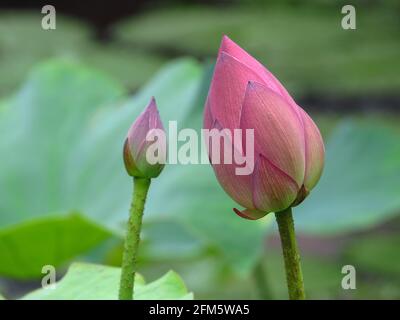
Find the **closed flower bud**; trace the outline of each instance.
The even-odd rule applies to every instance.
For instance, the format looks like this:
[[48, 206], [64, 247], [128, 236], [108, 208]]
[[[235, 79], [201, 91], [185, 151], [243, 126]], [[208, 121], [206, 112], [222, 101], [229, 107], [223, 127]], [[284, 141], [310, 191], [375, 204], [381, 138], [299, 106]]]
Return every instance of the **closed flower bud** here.
[[[157, 177], [161, 172], [164, 166], [164, 163], [151, 163], [148, 158], [147, 152], [150, 146], [155, 143], [152, 134], [156, 130], [161, 130], [165, 133], [154, 98], [152, 98], [149, 104], [143, 112], [139, 116], [132, 125], [129, 130], [124, 145], [123, 152], [123, 156], [125, 167], [129, 175], [140, 178], [148, 178], [148, 179]], [[166, 149], [166, 147], [163, 142], [158, 144], [158, 148]]]
[[[270, 212], [278, 212], [301, 203], [320, 179], [324, 162], [324, 145], [319, 130], [313, 121], [301, 107], [299, 107], [279, 81], [260, 63], [227, 37], [224, 35], [219, 52], [204, 112], [204, 129], [224, 128], [229, 130], [240, 129], [254, 129], [254, 171], [248, 175], [237, 175], [235, 171], [237, 164], [212, 164], [216, 176], [223, 188], [234, 200], [246, 209], [242, 211], [234, 209], [237, 214], [247, 219], [258, 219]], [[245, 144], [240, 152], [246, 152]]]

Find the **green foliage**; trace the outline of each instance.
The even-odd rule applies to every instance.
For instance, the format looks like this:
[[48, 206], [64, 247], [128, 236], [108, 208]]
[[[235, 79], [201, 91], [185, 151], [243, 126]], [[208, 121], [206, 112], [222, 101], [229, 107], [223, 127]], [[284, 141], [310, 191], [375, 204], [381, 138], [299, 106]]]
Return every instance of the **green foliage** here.
[[[180, 127], [184, 128], [188, 122], [195, 128], [201, 128], [201, 117], [191, 117], [193, 107], [199, 100], [198, 95], [201, 88], [202, 70], [198, 64], [189, 59], [168, 66], [132, 100], [118, 110], [112, 109], [105, 110], [97, 119], [96, 125], [91, 126], [83, 136], [81, 147], [76, 152], [79, 157], [79, 164], [75, 165], [78, 169], [73, 175], [82, 180], [81, 172], [85, 172], [84, 179], [75, 184], [78, 186], [77, 194], [92, 199], [100, 185], [104, 193], [113, 196], [105, 196], [100, 204], [92, 201], [88, 201], [89, 206], [84, 211], [94, 218], [101, 216], [106, 217], [111, 208], [124, 208], [111, 216], [108, 225], [117, 228], [125, 218], [128, 208], [131, 184], [125, 173], [121, 168], [120, 141], [123, 141], [131, 122], [148, 102], [151, 95], [156, 97], [162, 119], [166, 126], [170, 120], [177, 120]], [[261, 248], [261, 240], [265, 231], [261, 224], [244, 223], [231, 211], [234, 204], [224, 193], [216, 181], [211, 168], [207, 165], [170, 165], [165, 168], [161, 176], [153, 182], [149, 194], [149, 200], [146, 204], [144, 219], [145, 223], [154, 223], [172, 220], [185, 227], [185, 238], [188, 233], [202, 243], [218, 249], [234, 268], [243, 272], [248, 271], [252, 264], [256, 260]], [[249, 241], [243, 242], [241, 238], [242, 233], [249, 235]], [[94, 188], [88, 188], [86, 183], [93, 183]], [[205, 207], [204, 199], [208, 199], [208, 206]], [[99, 158], [108, 160], [99, 163]], [[114, 194], [116, 189], [120, 190], [118, 195]], [[110, 172], [114, 172], [112, 179], [110, 179]], [[200, 93], [204, 98], [205, 92]], [[220, 232], [224, 228], [224, 233]]]
[[[120, 268], [110, 267], [100, 265], [81, 263], [73, 263], [70, 267], [67, 273], [62, 280], [56, 283], [56, 289], [51, 289], [45, 288], [37, 290], [24, 296], [23, 299], [34, 300], [116, 300], [118, 297], [118, 293], [120, 273]], [[135, 300], [141, 300], [188, 299], [193, 299], [193, 294], [188, 292], [183, 281], [176, 273], [170, 271], [153, 282], [146, 284], [144, 280], [140, 275], [136, 275], [135, 290]]]
[[343, 260], [356, 266], [358, 271], [372, 273], [376, 275], [379, 274], [383, 275], [388, 278], [400, 280], [400, 258], [398, 254], [400, 243], [400, 237], [396, 234], [381, 234], [383, 235], [365, 236], [358, 239], [356, 238], [345, 251]]
[[[308, 299], [331, 299], [336, 297], [341, 290], [341, 280], [343, 276], [341, 273], [341, 266], [340, 262], [333, 260], [326, 260], [303, 255], [302, 256], [302, 268], [304, 279], [306, 294]], [[283, 259], [280, 252], [269, 252], [268, 257], [266, 260], [266, 272], [269, 283], [273, 292], [274, 298], [281, 299], [287, 299], [287, 292], [284, 269]]]
[[78, 60], [86, 65], [100, 70], [105, 72], [119, 81], [128, 89], [134, 90], [140, 87], [154, 75], [168, 60], [160, 55], [121, 48], [116, 45], [110, 45], [90, 44], [89, 48], [81, 52], [80, 52]]
[[[39, 265], [52, 264], [58, 266], [114, 234], [119, 237], [123, 232], [128, 210], [131, 191], [131, 180], [125, 173], [121, 157], [122, 142], [131, 123], [147, 103], [152, 95], [156, 95], [162, 119], [167, 126], [169, 120], [177, 120], [180, 127], [201, 128], [201, 108], [207, 89], [209, 73], [204, 74], [198, 64], [191, 60], [182, 60], [168, 65], [146, 86], [132, 98], [124, 100], [122, 87], [102, 74], [75, 64], [53, 61], [37, 67], [15, 98], [4, 101], [0, 121], [0, 152], [9, 156], [4, 159], [0, 172], [0, 189], [3, 200], [0, 205], [0, 223], [7, 237], [19, 239], [17, 248], [2, 242], [11, 255], [0, 270], [2, 274], [23, 278], [40, 275]], [[211, 251], [220, 254], [233, 269], [242, 274], [250, 272], [262, 253], [262, 239], [270, 229], [272, 215], [257, 222], [241, 220], [231, 211], [235, 204], [220, 188], [209, 165], [168, 165], [160, 177], [153, 182], [145, 212], [142, 257], [144, 261], [157, 260], [192, 259]], [[332, 133], [327, 146], [327, 158], [325, 172], [320, 183], [302, 205], [295, 209], [296, 226], [299, 231], [322, 234], [347, 232], [381, 223], [395, 214], [400, 206], [397, 195], [400, 152], [397, 143], [398, 133], [377, 122], [352, 121], [342, 124]], [[82, 227], [75, 226], [77, 219], [72, 219], [59, 241], [65, 245], [64, 254], [57, 258], [49, 258], [44, 249], [47, 238], [32, 236], [41, 233], [54, 238], [54, 219], [72, 211], [80, 212], [86, 219]], [[62, 240], [74, 238], [75, 227], [87, 229], [87, 234], [94, 233], [88, 244]], [[11, 261], [16, 256], [36, 256], [29, 264], [16, 264]], [[31, 237], [20, 237], [20, 230], [28, 221]]]
[[[166, 128], [169, 120], [178, 120], [180, 127], [201, 128], [203, 102], [208, 89], [211, 69], [204, 73], [200, 65], [189, 58], [169, 64], [141, 90], [131, 98], [125, 93], [136, 89], [148, 80], [169, 57], [190, 55], [203, 58], [215, 57], [222, 34], [227, 34], [271, 69], [294, 94], [382, 94], [396, 92], [400, 84], [398, 74], [399, 30], [395, 12], [365, 5], [357, 9], [357, 31], [345, 31], [340, 28], [340, 9], [319, 10], [309, 7], [273, 7], [266, 5], [262, 7], [231, 7], [222, 9], [203, 7], [153, 11], [122, 23], [114, 29], [116, 38], [109, 43], [94, 43], [90, 29], [73, 20], [57, 16], [57, 29], [45, 33], [40, 27], [40, 14], [7, 12], [0, 15], [0, 153], [0, 275], [22, 279], [37, 278], [43, 265], [51, 264], [62, 270], [73, 258], [96, 247], [99, 252], [91, 253], [90, 260], [101, 261], [105, 251], [108, 263], [120, 265], [120, 247], [110, 251], [108, 245], [97, 247], [105, 240], [118, 244], [121, 240], [128, 214], [131, 185], [122, 165], [121, 148], [128, 128], [154, 94]], [[169, 165], [152, 186], [146, 208], [140, 253], [141, 270], [145, 273], [154, 268], [154, 278], [173, 265], [201, 298], [232, 298], [255, 297], [254, 282], [248, 276], [262, 255], [266, 254], [266, 274], [275, 298], [287, 297], [281, 255], [270, 251], [263, 252], [263, 239], [271, 229], [273, 214], [259, 221], [248, 221], [238, 218], [231, 210], [236, 205], [220, 188], [209, 165]], [[298, 232], [314, 235], [336, 235], [373, 227], [400, 213], [400, 165], [399, 132], [388, 127], [386, 121], [347, 121], [336, 127], [340, 116], [319, 116], [314, 118], [327, 138], [327, 157], [325, 171], [320, 182], [303, 204], [293, 210]], [[355, 238], [340, 259], [325, 260], [304, 255], [303, 266], [307, 293], [309, 298], [400, 298], [397, 255], [398, 237], [394, 235]], [[25, 298], [78, 299], [116, 298], [119, 269], [75, 263], [55, 291], [38, 290]], [[191, 298], [179, 277], [173, 273], [168, 274], [146, 286], [140, 277], [138, 298]], [[345, 292], [340, 288], [341, 268], [345, 264], [354, 264], [359, 272], [356, 292]], [[3, 98], [20, 85], [33, 65], [43, 61], [30, 74], [16, 96]]]
[[400, 186], [398, 182], [400, 178], [400, 146], [398, 142], [399, 132], [379, 121], [369, 120], [365, 121], [343, 121], [332, 134], [328, 142], [326, 150], [326, 162], [324, 171], [320, 181], [309, 197], [298, 207], [294, 209], [297, 230], [304, 232], [323, 235], [343, 233], [374, 226], [387, 220], [398, 213], [400, 206]]
[[83, 63], [106, 72], [120, 81], [131, 90], [136, 89], [151, 77], [159, 67], [171, 57], [192, 56], [200, 57], [215, 56], [222, 34], [227, 34], [261, 61], [282, 80], [292, 93], [335, 94], [378, 94], [384, 92], [394, 93], [400, 85], [396, 71], [399, 67], [398, 56], [400, 49], [398, 41], [400, 34], [395, 11], [387, 7], [373, 7], [365, 5], [357, 7], [357, 31], [345, 31], [340, 27], [341, 13], [337, 4], [327, 8], [307, 6], [279, 6], [268, 4], [264, 6], [233, 5], [226, 8], [210, 7], [190, 7], [156, 10], [133, 17], [115, 26], [112, 40], [107, 43], [96, 43], [89, 27], [75, 20], [57, 16], [57, 30], [43, 31], [40, 27], [41, 15], [36, 12], [5, 12], [0, 15], [0, 38], [1, 58], [0, 95], [4, 95], [17, 87], [33, 65], [50, 58], [65, 58]]
[[0, 230], [0, 249], [1, 255], [0, 274], [11, 277], [28, 279], [36, 277], [41, 274], [44, 265], [50, 265], [59, 266], [70, 260], [73, 257], [80, 253], [84, 253], [96, 246], [103, 241], [111, 236], [110, 232], [98, 225], [77, 214], [71, 214], [69, 215], [64, 215], [45, 217], [27, 221], [11, 227], [4, 228]]
[[40, 24], [42, 15], [37, 11], [34, 13], [21, 13], [12, 11], [8, 12], [1, 12], [0, 19], [0, 45], [1, 51], [0, 68], [2, 71], [0, 78], [0, 94], [8, 94], [20, 84], [34, 64], [45, 59], [56, 56], [70, 57], [72, 58], [76, 56], [77, 52], [86, 46], [86, 42], [90, 36], [90, 31], [83, 25], [72, 20], [61, 17], [57, 17], [57, 29], [46, 32], [42, 29]]
[[[99, 73], [69, 63], [52, 61], [37, 68], [21, 91], [5, 110], [0, 126], [2, 137], [0, 144], [1, 152], [10, 156], [3, 163], [0, 173], [0, 191], [5, 200], [0, 205], [0, 222], [3, 227], [9, 225], [17, 226], [25, 221], [46, 216], [54, 212], [65, 212], [76, 210], [118, 236], [122, 235], [127, 215], [131, 190], [131, 179], [126, 175], [121, 158], [122, 143], [130, 125], [148, 102], [152, 94], [156, 96], [163, 121], [176, 120], [183, 126], [195, 103], [199, 101], [198, 94], [201, 87], [202, 70], [198, 64], [190, 60], [182, 60], [168, 66], [150, 83], [133, 98], [116, 106], [111, 104], [121, 99], [122, 88]], [[174, 224], [178, 227], [175, 236], [181, 239], [191, 238], [198, 253], [204, 252], [204, 246], [215, 248], [238, 270], [246, 272], [259, 255], [264, 228], [262, 224], [243, 223], [231, 210], [233, 203], [222, 191], [208, 165], [196, 166], [168, 166], [163, 173], [152, 185], [146, 207], [144, 241], [145, 247], [154, 249], [172, 238], [168, 232], [160, 233], [153, 240], [146, 235], [146, 224], [156, 225]], [[24, 265], [16, 264], [10, 271], [7, 264], [1, 272], [18, 277], [32, 274], [33, 270], [26, 271]], [[80, 248], [74, 248], [72, 242], [67, 255], [62, 261], [81, 253]], [[30, 255], [43, 250], [43, 243], [35, 247], [32, 241]], [[42, 256], [40, 263], [48, 264], [46, 256]], [[196, 118], [196, 127], [200, 128], [200, 118]], [[205, 206], [204, 198], [209, 198], [209, 206]], [[250, 241], [241, 241], [243, 236]], [[61, 261], [54, 261], [57, 267]], [[22, 240], [20, 246], [25, 246]]]
[[89, 66], [106, 72], [122, 82], [126, 88], [135, 89], [149, 79], [166, 60], [158, 55], [120, 48], [116, 45], [108, 45], [96, 43], [91, 30], [83, 23], [57, 15], [57, 26], [55, 30], [45, 31], [40, 27], [42, 16], [38, 11], [25, 13], [10, 11], [0, 13], [0, 44], [1, 52], [0, 67], [1, 71], [0, 80], [0, 95], [9, 94], [21, 84], [26, 75], [34, 65], [52, 58], [60, 58], [83, 63]]
[[[376, 277], [377, 273], [374, 274], [373, 270], [359, 260], [353, 259], [348, 256], [344, 258], [338, 257], [334, 254], [324, 258], [303, 253], [302, 258], [302, 266], [307, 299], [391, 299], [400, 297], [398, 277], [393, 279], [393, 273], [389, 275], [381, 273], [382, 278]], [[287, 290], [285, 282], [283, 259], [280, 252], [269, 251], [265, 263], [266, 271], [268, 283], [272, 291], [274, 299], [287, 299]], [[355, 265], [356, 271], [356, 290], [344, 290], [341, 285], [342, 280], [345, 275], [341, 273], [342, 267], [347, 264]], [[371, 259], [382, 260], [386, 256], [376, 252], [371, 252]], [[366, 250], [363, 255], [368, 255], [369, 249], [359, 247]], [[386, 281], [390, 278], [390, 282]], [[386, 276], [386, 279], [381, 279]]]
[[115, 27], [115, 35], [127, 44], [147, 48], [151, 52], [161, 51], [181, 55], [194, 55], [200, 57], [210, 56], [215, 57], [222, 35], [226, 34], [257, 58], [282, 80], [292, 93], [337, 94], [382, 94], [382, 92], [396, 92], [400, 84], [397, 71], [400, 67], [398, 57], [400, 50], [398, 39], [400, 35], [396, 13], [391, 9], [376, 8], [372, 9], [366, 6], [357, 6], [357, 29], [353, 31], [343, 30], [340, 25], [343, 16], [340, 12], [341, 6], [333, 8], [312, 8], [304, 5], [293, 7], [272, 6], [258, 7], [240, 7], [234, 6], [221, 8], [203, 7], [189, 7], [152, 11], [147, 14], [133, 18], [121, 23]]
[[84, 125], [89, 125], [94, 113], [99, 107], [104, 106], [119, 98], [123, 91], [120, 86], [100, 73], [68, 63], [59, 61], [44, 64], [34, 70], [20, 92], [11, 101], [0, 121], [0, 132], [2, 137], [0, 144], [0, 154], [9, 156], [2, 158], [0, 174], [0, 191], [2, 196], [0, 222], [2, 226], [14, 224], [29, 219], [54, 212], [66, 212], [74, 210], [81, 212], [78, 203], [72, 197], [72, 193], [76, 191], [68, 185], [71, 175], [77, 169], [71, 166], [70, 159], [73, 155], [74, 149], [81, 139]]
[[[205, 253], [205, 242], [191, 232], [189, 228], [180, 223], [171, 219], [167, 219], [164, 221], [160, 220], [159, 221], [149, 222], [145, 224], [142, 230], [141, 245], [141, 252], [142, 260], [149, 263], [153, 262], [166, 261], [174, 262], [179, 261], [185, 261], [197, 258]], [[118, 258], [121, 254], [121, 250], [118, 255]], [[120, 264], [120, 262], [113, 262], [116, 263]]]

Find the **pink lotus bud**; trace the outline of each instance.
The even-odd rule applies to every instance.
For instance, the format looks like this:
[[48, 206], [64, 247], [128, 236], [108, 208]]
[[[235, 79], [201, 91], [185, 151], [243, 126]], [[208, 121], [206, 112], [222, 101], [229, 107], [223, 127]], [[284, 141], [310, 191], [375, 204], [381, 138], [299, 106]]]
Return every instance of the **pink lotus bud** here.
[[[225, 191], [238, 203], [247, 209], [241, 211], [233, 209], [238, 215], [250, 219], [258, 219], [270, 212], [278, 212], [301, 203], [321, 177], [324, 160], [324, 144], [317, 126], [301, 107], [299, 107], [279, 81], [260, 63], [226, 36], [224, 36], [222, 41], [206, 103], [204, 115], [204, 129], [220, 128], [232, 130], [237, 129], [254, 129], [254, 154], [250, 155], [254, 161], [254, 171], [248, 175], [236, 175], [237, 163], [227, 164], [212, 164], [216, 176]], [[243, 142], [243, 149], [233, 151], [246, 153], [246, 146]]]
[[165, 154], [166, 146], [165, 140], [157, 141], [156, 137], [160, 139], [160, 132], [165, 139], [165, 133], [154, 98], [152, 98], [149, 104], [143, 112], [139, 116], [129, 129], [127, 137], [124, 144], [123, 153], [124, 164], [128, 174], [134, 177], [149, 178], [155, 178], [160, 174], [164, 166], [165, 161], [150, 161], [148, 152], [150, 147], [157, 142], [158, 142], [157, 146], [159, 154], [159, 158], [163, 159], [163, 155]]

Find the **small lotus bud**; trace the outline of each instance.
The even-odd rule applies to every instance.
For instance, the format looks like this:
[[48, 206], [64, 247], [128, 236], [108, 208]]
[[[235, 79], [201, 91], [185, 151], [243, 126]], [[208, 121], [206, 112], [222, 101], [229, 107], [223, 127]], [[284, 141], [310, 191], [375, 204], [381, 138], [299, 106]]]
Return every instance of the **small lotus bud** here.
[[222, 41], [206, 103], [204, 115], [204, 128], [208, 130], [218, 128], [233, 131], [238, 128], [243, 131], [250, 129], [254, 130], [254, 168], [250, 175], [236, 175], [237, 164], [211, 163], [217, 178], [223, 188], [236, 202], [246, 208], [242, 211], [234, 210], [239, 216], [250, 219], [258, 219], [270, 212], [278, 212], [301, 203], [318, 181], [322, 172], [324, 161], [324, 144], [317, 126], [302, 108], [298, 106], [280, 82], [260, 63], [226, 36]]
[[159, 159], [165, 160], [164, 155], [165, 155], [166, 145], [165, 139], [159, 141], [154, 137], [160, 138], [160, 135], [154, 134], [152, 133], [163, 133], [163, 137], [165, 138], [165, 133], [154, 98], [152, 98], [149, 104], [143, 112], [139, 116], [129, 129], [127, 137], [124, 144], [123, 152], [123, 156], [125, 167], [129, 175], [140, 178], [155, 178], [160, 174], [166, 161], [161, 161], [155, 162], [148, 159], [148, 153], [149, 149], [153, 144], [157, 144]]

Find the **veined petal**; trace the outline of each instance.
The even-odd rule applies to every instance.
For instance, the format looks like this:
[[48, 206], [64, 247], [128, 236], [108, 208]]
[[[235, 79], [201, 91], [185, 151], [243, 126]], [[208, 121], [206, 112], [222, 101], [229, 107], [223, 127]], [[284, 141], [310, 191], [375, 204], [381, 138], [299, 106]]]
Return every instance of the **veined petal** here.
[[132, 154], [134, 159], [135, 159], [142, 148], [148, 131], [149, 131], [149, 114], [146, 108], [139, 116], [132, 125], [129, 130], [127, 136], [129, 148]]
[[255, 149], [256, 153], [260, 153], [270, 161], [277, 167], [293, 179], [299, 187], [303, 183], [305, 168], [305, 148], [303, 124], [299, 119], [297, 115], [285, 100], [280, 96], [270, 89], [259, 83], [250, 82], [247, 88], [242, 110], [240, 126], [241, 129], [254, 129], [255, 145]]
[[160, 129], [164, 130], [163, 124], [162, 124], [158, 109], [157, 110], [156, 102], [154, 97], [152, 97], [149, 105], [147, 109], [148, 114], [149, 116], [148, 120], [149, 124], [149, 129]]
[[299, 188], [294, 180], [275, 166], [267, 159], [260, 154], [255, 166], [255, 171], [253, 177], [253, 200], [254, 204], [259, 211], [266, 212], [277, 212], [288, 208], [296, 198], [299, 190]]
[[241, 62], [250, 68], [257, 73], [265, 73], [265, 67], [257, 60], [249, 54], [233, 41], [229, 37], [224, 35], [222, 39], [221, 44], [219, 50], [219, 56], [223, 52], [227, 53]]
[[[124, 159], [126, 168], [129, 174], [133, 176], [138, 176], [154, 177], [158, 176], [164, 166], [164, 162], [160, 163], [151, 164], [147, 161], [146, 153], [150, 145], [156, 142], [147, 140], [147, 135], [152, 133], [152, 130], [164, 130], [154, 98], [152, 98], [146, 109], [142, 112], [129, 129], [126, 141], [124, 147]], [[162, 140], [157, 143], [158, 148], [158, 152], [161, 152], [161, 156], [166, 154], [166, 141]]]
[[252, 80], [257, 81], [263, 81], [255, 72], [235, 58], [226, 53], [222, 52], [218, 57], [207, 100], [210, 106], [211, 112], [214, 118], [218, 120], [223, 128], [233, 129], [239, 127], [239, 122], [241, 109], [248, 81]]
[[249, 54], [243, 49], [228, 37], [224, 35], [220, 46], [219, 53], [225, 52], [234, 57], [247, 66], [255, 72], [262, 78], [263, 82], [266, 86], [280, 95], [290, 104], [296, 107], [297, 105], [285, 88], [275, 76], [264, 66], [256, 59]]
[[304, 130], [305, 134], [305, 140], [306, 160], [305, 173], [304, 184], [307, 191], [309, 191], [316, 185], [319, 180], [321, 176], [324, 164], [324, 156], [325, 152], [323, 140], [318, 128], [314, 122], [304, 110], [300, 108], [303, 119]]
[[[234, 162], [236, 158], [235, 155], [240, 151], [236, 150], [231, 136], [225, 133], [231, 133], [231, 129], [223, 129], [220, 125], [218, 121], [215, 121], [214, 128], [220, 135], [218, 148], [214, 151], [212, 144], [217, 141], [216, 139], [211, 142], [209, 142], [208, 147], [209, 158], [217, 178], [223, 188], [233, 199], [244, 207], [254, 209], [254, 205], [252, 201], [252, 180], [251, 175], [237, 175], [236, 170], [240, 165]], [[231, 163], [228, 163], [228, 155], [231, 155]], [[225, 149], [225, 144], [230, 148], [231, 149]], [[218, 161], [220, 163], [215, 163], [214, 159]]]
[[244, 207], [254, 209], [254, 205], [252, 199], [252, 180], [251, 175], [236, 175], [235, 170], [238, 167], [234, 164], [214, 164], [212, 167], [221, 186], [223, 187], [224, 191], [232, 197], [232, 199]]

